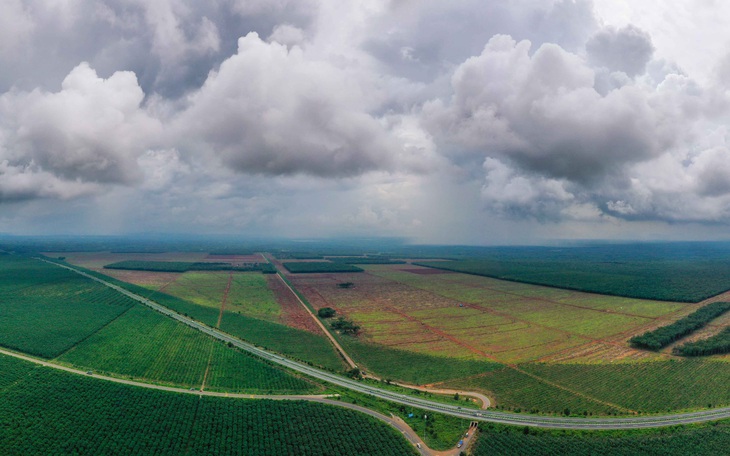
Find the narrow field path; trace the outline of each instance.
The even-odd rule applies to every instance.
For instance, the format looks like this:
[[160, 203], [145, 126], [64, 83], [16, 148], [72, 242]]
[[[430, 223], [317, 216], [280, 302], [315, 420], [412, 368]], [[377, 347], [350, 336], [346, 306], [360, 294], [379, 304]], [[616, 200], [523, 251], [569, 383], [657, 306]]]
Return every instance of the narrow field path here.
[[68, 373], [131, 386], [162, 391], [200, 396], [223, 397], [237, 399], [262, 399], [282, 401], [307, 401], [336, 406], [364, 413], [390, 425], [399, 431], [412, 445], [420, 444], [421, 448], [417, 450], [423, 455], [432, 456], [456, 456], [460, 453], [457, 448], [446, 451], [436, 451], [429, 448], [405, 421], [392, 415], [390, 417], [364, 407], [337, 400], [337, 395], [258, 395], [252, 394], [215, 392], [158, 385], [92, 373], [64, 366], [19, 353], [0, 348], [0, 354], [10, 356], [42, 366], [63, 371]]
[[221, 302], [220, 310], [218, 318], [216, 325], [216, 328], [220, 328], [221, 323], [227, 301], [229, 294], [233, 278], [233, 271], [230, 271], [226, 287], [224, 291], [223, 296]]
[[283, 277], [282, 269], [280, 269], [281, 263], [277, 261], [269, 254], [262, 254], [277, 270], [277, 275], [281, 281], [292, 294], [305, 310], [317, 324], [330, 341], [340, 355], [345, 361], [351, 369], [357, 368], [356, 364], [325, 326], [315, 315]]

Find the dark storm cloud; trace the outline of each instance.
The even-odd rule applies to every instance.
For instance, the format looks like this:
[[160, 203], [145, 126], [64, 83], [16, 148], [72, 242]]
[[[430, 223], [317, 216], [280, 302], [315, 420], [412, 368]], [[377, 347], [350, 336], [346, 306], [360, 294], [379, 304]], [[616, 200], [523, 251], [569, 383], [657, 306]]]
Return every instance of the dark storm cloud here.
[[586, 44], [586, 49], [590, 61], [595, 64], [606, 68], [610, 71], [619, 71], [633, 77], [644, 73], [647, 65], [651, 59], [654, 49], [649, 35], [636, 27], [630, 25], [620, 29], [610, 28], [602, 29], [592, 37]]
[[[285, 227], [288, 219], [276, 209], [297, 188], [322, 186], [308, 194], [321, 200], [347, 182], [348, 191], [317, 220], [333, 225], [411, 227], [440, 218], [429, 213], [439, 185], [450, 188], [449, 197], [439, 197], [444, 208], [469, 203], [459, 214], [478, 212], [477, 200], [486, 213], [550, 223], [608, 219], [717, 222], [730, 220], [730, 176], [727, 134], [729, 58], [708, 82], [684, 73], [662, 53], [657, 37], [634, 26], [600, 27], [590, 0], [518, 0], [507, 2], [417, 0], [345, 2], [330, 0], [177, 0], [35, 1], [7, 0], [0, 8], [0, 203], [36, 199], [67, 200], [88, 196], [88, 214], [103, 206], [167, 214], [177, 224], [195, 215], [200, 226], [224, 226], [227, 219], [245, 227], [249, 218], [263, 215]], [[253, 188], [272, 187], [271, 197]]]
[[590, 1], [579, 0], [543, 1], [521, 0], [509, 2], [488, 2], [477, 0], [462, 0], [446, 2], [438, 0], [416, 1], [391, 1], [390, 7], [384, 14], [373, 19], [372, 27], [377, 31], [363, 46], [388, 65], [395, 73], [412, 79], [429, 81], [448, 68], [459, 64], [468, 58], [479, 53], [487, 41], [496, 34], [504, 34], [512, 36], [519, 40], [528, 39], [538, 45], [548, 42], [556, 43], [569, 50], [577, 50], [596, 29]]
[[203, 2], [184, 0], [160, 0], [152, 2], [137, 0], [80, 0], [72, 2], [25, 2], [11, 0], [3, 7], [0, 52], [0, 91], [8, 90], [12, 86], [28, 90], [38, 87], [54, 90], [69, 71], [83, 61], [89, 62], [103, 77], [119, 70], [130, 70], [136, 74], [145, 93], [157, 92], [167, 97], [176, 97], [200, 85], [211, 69], [235, 52], [237, 39], [254, 30], [268, 36], [274, 26], [282, 22], [306, 26], [316, 11], [316, 5], [309, 1], [281, 1], [263, 2], [243, 0], [215, 0]]

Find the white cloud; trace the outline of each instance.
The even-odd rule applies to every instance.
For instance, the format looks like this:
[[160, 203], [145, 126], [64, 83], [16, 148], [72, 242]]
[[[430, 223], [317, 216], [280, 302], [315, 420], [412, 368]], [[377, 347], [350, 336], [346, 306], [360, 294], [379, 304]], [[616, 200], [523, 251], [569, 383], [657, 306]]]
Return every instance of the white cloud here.
[[725, 4], [682, 0], [671, 7], [657, 0], [628, 2], [574, 0], [456, 1], [215, 0], [210, 2], [118, 0], [60, 2], [7, 0], [0, 10], [0, 202], [22, 202], [11, 207], [62, 203], [90, 218], [96, 208], [117, 225], [145, 213], [143, 229], [156, 230], [155, 225], [191, 230], [239, 229], [283, 232], [415, 234], [421, 240], [528, 238], [536, 233], [615, 233], [671, 222], [673, 230], [688, 222], [722, 224], [730, 223], [730, 150], [726, 136], [730, 101]]
[[427, 124], [442, 143], [455, 143], [478, 154], [501, 156], [531, 171], [584, 183], [622, 169], [625, 164], [643, 161], [656, 156], [676, 142], [678, 120], [672, 113], [654, 108], [664, 100], [641, 85], [629, 84], [602, 95], [594, 88], [594, 72], [581, 58], [555, 45], [542, 45], [531, 55], [528, 41], [517, 42], [506, 36], [498, 36], [491, 39], [480, 55], [469, 59], [457, 68], [452, 79], [454, 94], [448, 105], [438, 101], [425, 104], [424, 113]]
[[371, 94], [378, 89], [357, 78], [357, 74], [345, 71], [325, 61], [310, 60], [299, 46], [288, 49], [281, 44], [264, 42], [254, 32], [239, 40], [238, 53], [222, 63], [219, 71], [211, 73], [201, 90], [189, 96], [189, 108], [178, 118], [176, 129], [200, 153], [211, 152], [237, 171], [246, 173], [279, 174], [304, 173], [323, 176], [340, 176], [355, 175], [375, 169], [387, 169], [397, 162], [402, 146], [387, 130], [382, 121], [368, 113], [375, 101]]
[[70, 72], [63, 82], [60, 91], [53, 93], [37, 90], [30, 92], [11, 91], [0, 96], [0, 157], [15, 173], [39, 175], [52, 174], [60, 181], [76, 184], [85, 182], [108, 183], [132, 183], [140, 177], [136, 159], [155, 139], [160, 130], [159, 122], [149, 117], [141, 107], [143, 95], [132, 72], [117, 72], [107, 79], [100, 78], [85, 62]]

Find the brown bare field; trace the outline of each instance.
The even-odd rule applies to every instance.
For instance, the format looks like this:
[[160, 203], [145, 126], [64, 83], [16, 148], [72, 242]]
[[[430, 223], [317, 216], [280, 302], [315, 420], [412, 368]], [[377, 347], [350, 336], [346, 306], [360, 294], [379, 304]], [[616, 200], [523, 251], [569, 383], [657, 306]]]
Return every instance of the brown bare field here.
[[[512, 364], [535, 361], [596, 363], [609, 362], [632, 362], [668, 357], [631, 348], [627, 342], [631, 336], [667, 323], [694, 310], [695, 305], [649, 301], [606, 296], [542, 287], [456, 273], [432, 273], [432, 269], [403, 265], [364, 265], [365, 274], [317, 274], [289, 278], [315, 309], [330, 306], [362, 327], [361, 340], [407, 351], [467, 359], [487, 359]], [[354, 282], [354, 287], [347, 289], [338, 288], [337, 283]]]
[[430, 268], [426, 268], [420, 267], [421, 268], [405, 269], [401, 269], [402, 271], [421, 275], [433, 275], [450, 274], [453, 272], [444, 270]]
[[297, 299], [279, 278], [275, 275], [267, 275], [266, 277], [269, 288], [272, 290], [277, 301], [281, 306], [282, 313], [280, 317], [281, 323], [291, 327], [305, 330], [320, 335], [324, 335], [317, 324], [301, 305]]

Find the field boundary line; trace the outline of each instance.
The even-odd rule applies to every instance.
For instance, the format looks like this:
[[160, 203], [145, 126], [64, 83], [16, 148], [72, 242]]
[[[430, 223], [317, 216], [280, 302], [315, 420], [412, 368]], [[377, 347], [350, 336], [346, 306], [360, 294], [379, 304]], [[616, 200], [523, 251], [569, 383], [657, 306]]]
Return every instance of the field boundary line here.
[[513, 366], [508, 366], [516, 371], [541, 382], [585, 399], [591, 401], [619, 410], [635, 415], [638, 413], [636, 411], [605, 401], [571, 389], [526, 371], [517, 366], [511, 365]]
[[293, 289], [279, 273], [276, 274], [279, 278], [291, 292], [314, 320], [328, 338], [340, 355], [351, 368], [357, 368], [357, 366], [350, 356], [345, 351], [339, 343], [327, 329], [323, 323], [319, 320]]
[[132, 302], [132, 305], [116, 316], [111, 320], [100, 327], [96, 330], [79, 340], [66, 350], [63, 351], [63, 352], [51, 359], [57, 359], [63, 356], [68, 353], [74, 349], [79, 345], [88, 339], [104, 329], [123, 316], [133, 308], [140, 304], [129, 298]]
[[221, 301], [221, 305], [219, 314], [216, 326], [216, 328], [220, 328], [221, 322], [224, 314], [225, 308], [229, 294], [233, 278], [233, 271], [230, 270], [227, 284]]
[[[636, 411], [625, 408], [573, 390], [523, 370], [514, 364], [500, 362], [507, 367], [541, 382], [583, 398], [619, 410], [633, 414], [636, 414]], [[418, 319], [396, 309], [390, 306], [388, 310], [402, 316], [408, 320], [420, 323], [425, 326], [428, 330], [444, 337], [474, 353], [484, 356], [496, 362], [499, 362], [493, 356], [451, 336], [423, 322]]]
[[[623, 417], [570, 417], [513, 413], [493, 410], [463, 409], [454, 405], [449, 405], [382, 389], [300, 362], [286, 358], [273, 352], [257, 347], [238, 338], [194, 320], [112, 283], [67, 265], [46, 261], [51, 264], [74, 271], [83, 276], [101, 283], [144, 304], [173, 319], [209, 335], [271, 362], [337, 386], [392, 402], [469, 420], [504, 424], [509, 425], [561, 429], [607, 430], [669, 427], [682, 424], [693, 424], [730, 418], [730, 406], [690, 412], [681, 412], [655, 415]], [[276, 396], [263, 395], [259, 398], [276, 399]], [[291, 399], [295, 396], [282, 396], [287, 399]], [[206, 394], [198, 392], [192, 394]]]
[[246, 393], [240, 393], [208, 391], [192, 390], [181, 387], [167, 386], [148, 383], [136, 380], [129, 380], [96, 373], [90, 374], [86, 373], [94, 371], [86, 371], [44, 360], [13, 351], [8, 350], [0, 347], [0, 354], [10, 356], [37, 364], [46, 367], [64, 371], [70, 373], [112, 382], [145, 388], [178, 393], [203, 396], [222, 397], [249, 399], [267, 399], [272, 398], [275, 400], [303, 400], [329, 398], [334, 396], [325, 394], [317, 395], [266, 395]]
[[287, 288], [294, 295], [297, 300], [325, 334], [339, 354], [350, 367], [352, 369], [358, 368], [356, 364], [352, 359], [345, 351], [339, 343], [320, 320], [316, 317], [312, 311], [295, 291], [291, 285], [285, 280], [281, 272], [276, 264], [264, 255], [262, 254], [275, 268], [277, 271], [277, 275]]

